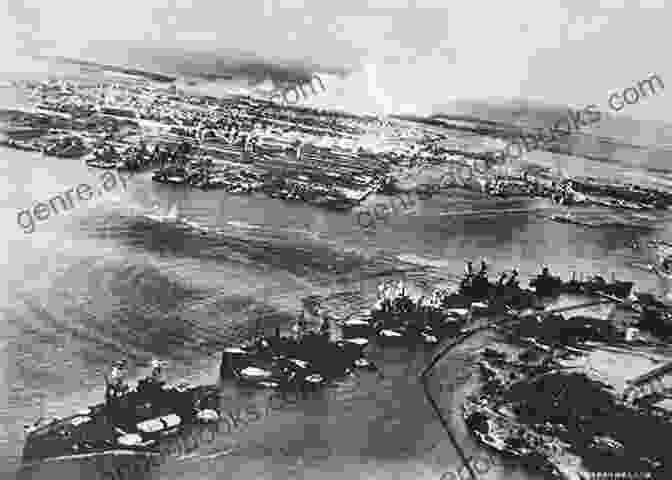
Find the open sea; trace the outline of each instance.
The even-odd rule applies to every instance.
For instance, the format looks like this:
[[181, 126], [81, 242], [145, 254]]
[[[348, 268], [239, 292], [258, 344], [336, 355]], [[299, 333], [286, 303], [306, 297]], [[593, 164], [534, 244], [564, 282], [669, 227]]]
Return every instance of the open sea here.
[[[303, 298], [322, 294], [334, 310], [350, 312], [371, 306], [379, 280], [404, 278], [416, 283], [455, 282], [468, 259], [488, 258], [496, 271], [518, 267], [524, 279], [538, 272], [543, 263], [564, 277], [575, 271], [635, 279], [638, 290], [655, 290], [655, 278], [632, 265], [648, 262], [631, 242], [650, 238], [669, 239], [669, 214], [616, 215], [594, 210], [581, 212], [586, 218], [625, 222], [625, 226], [591, 228], [549, 222], [544, 215], [561, 211], [542, 201], [489, 200], [469, 193], [446, 192], [418, 203], [415, 212], [399, 215], [366, 231], [356, 225], [353, 215], [257, 196], [238, 196], [219, 191], [200, 191], [153, 183], [147, 173], [132, 177], [125, 190], [121, 185], [62, 214], [37, 223], [35, 232], [27, 235], [17, 223], [18, 211], [83, 183], [100, 186], [102, 171], [88, 169], [81, 160], [46, 158], [42, 154], [0, 149], [0, 209], [4, 242], [0, 275], [0, 473], [3, 478], [67, 478], [92, 480], [106, 477], [97, 469], [98, 459], [75, 459], [19, 469], [25, 426], [40, 416], [66, 416], [103, 399], [103, 373], [115, 359], [129, 358], [131, 377], [143, 375], [152, 356], [168, 360], [169, 381], [217, 383], [220, 352], [225, 345], [250, 336], [257, 327], [285, 326], [300, 310]], [[459, 460], [439, 422], [426, 401], [417, 378], [432, 352], [391, 348], [370, 353], [382, 368], [382, 377], [364, 372], [341, 383], [324, 397], [307, 400], [214, 441], [187, 456], [176, 456], [154, 470], [128, 477], [197, 480], [229, 478], [248, 479], [330, 478], [440, 479], [443, 473], [459, 467]], [[567, 167], [594, 174], [654, 175], [566, 157]], [[263, 394], [223, 385], [225, 402], [263, 402]], [[509, 464], [482, 477], [496, 479], [538, 479]], [[470, 365], [468, 357], [453, 357], [443, 370], [460, 382]], [[480, 450], [463, 430], [457, 437], [469, 454]], [[162, 213], [178, 211], [178, 220], [162, 219], [153, 208], [158, 202]], [[2, 89], [2, 103], [16, 101], [12, 89]], [[537, 153], [540, 162], [552, 162], [553, 154]], [[657, 171], [657, 181], [668, 184], [667, 173]], [[452, 408], [448, 395], [439, 402], [447, 409]]]

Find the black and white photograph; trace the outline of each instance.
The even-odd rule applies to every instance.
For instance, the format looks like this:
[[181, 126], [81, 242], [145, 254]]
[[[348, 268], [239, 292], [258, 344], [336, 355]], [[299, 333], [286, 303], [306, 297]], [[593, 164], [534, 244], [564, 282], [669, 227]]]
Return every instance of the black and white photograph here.
[[0, 19], [0, 219], [5, 238], [0, 257], [0, 480], [584, 480], [672, 480], [672, 192], [672, 70], [664, 53], [671, 37], [672, 7], [663, 0], [514, 1], [402, 0], [259, 0], [214, 2], [201, 0], [1, 0], [7, 7]]

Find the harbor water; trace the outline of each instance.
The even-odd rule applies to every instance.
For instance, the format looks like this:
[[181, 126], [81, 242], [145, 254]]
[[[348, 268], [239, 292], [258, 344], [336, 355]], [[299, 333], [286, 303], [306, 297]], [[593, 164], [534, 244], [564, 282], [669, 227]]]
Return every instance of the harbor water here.
[[[40, 154], [2, 149], [0, 153], [2, 230], [5, 238], [0, 279], [0, 473], [9, 477], [19, 471], [25, 426], [40, 417], [67, 416], [103, 398], [103, 374], [113, 361], [128, 357], [134, 377], [146, 373], [149, 359], [156, 356], [168, 361], [170, 381], [217, 382], [220, 351], [226, 344], [248, 337], [259, 327], [285, 326], [301, 308], [303, 298], [319, 294], [343, 312], [360, 310], [372, 304], [378, 282], [389, 277], [416, 283], [454, 282], [468, 260], [489, 259], [494, 272], [518, 267], [523, 279], [537, 273], [543, 263], [566, 278], [574, 271], [634, 279], [637, 290], [655, 290], [655, 278], [635, 266], [648, 261], [632, 246], [634, 241], [665, 237], [670, 227], [665, 213], [638, 219], [637, 226], [594, 228], [550, 222], [542, 212], [551, 206], [540, 201], [494, 200], [467, 193], [446, 192], [418, 202], [414, 212], [399, 214], [366, 230], [357, 225], [353, 215], [255, 195], [243, 196], [152, 183], [150, 174], [140, 174], [84, 203], [36, 224], [35, 232], [28, 234], [17, 224], [17, 213], [80, 184], [101, 185], [102, 171], [88, 169], [81, 161], [47, 158]], [[231, 477], [244, 478], [436, 478], [460, 466], [458, 457], [425, 398], [417, 376], [431, 357], [431, 350], [375, 349], [370, 356], [382, 366], [382, 376], [364, 373], [345, 380], [324, 397], [302, 401], [236, 433], [226, 434], [188, 456], [177, 457], [138, 478], [210, 479]], [[80, 459], [44, 464], [19, 473], [19, 478], [103, 478], [98, 460]], [[224, 384], [224, 402], [263, 402], [263, 393], [244, 391]], [[465, 356], [440, 371], [451, 377], [440, 382], [460, 384], [470, 364]], [[512, 465], [484, 474], [484, 478], [538, 478]], [[437, 393], [447, 410], [454, 408], [460, 395]], [[463, 430], [457, 437], [471, 453], [479, 450]], [[594, 163], [591, 171], [606, 172], [614, 167]], [[609, 221], [603, 211], [582, 212]], [[656, 173], [666, 183], [666, 173]]]

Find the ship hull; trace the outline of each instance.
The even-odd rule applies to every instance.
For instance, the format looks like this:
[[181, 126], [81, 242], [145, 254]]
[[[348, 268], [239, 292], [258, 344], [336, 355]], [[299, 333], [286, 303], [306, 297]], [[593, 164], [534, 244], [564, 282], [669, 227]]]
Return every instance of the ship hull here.
[[46, 425], [29, 430], [23, 450], [22, 463], [29, 463], [50, 458], [64, 457], [124, 450], [136, 452], [151, 452], [156, 450], [163, 440], [180, 434], [186, 426], [213, 421], [219, 416], [219, 392], [216, 386], [186, 388], [165, 391], [165, 401], [150, 403], [140, 400], [125, 404], [115, 410], [108, 406], [101, 404], [93, 406], [75, 415], [62, 419], [55, 420]]

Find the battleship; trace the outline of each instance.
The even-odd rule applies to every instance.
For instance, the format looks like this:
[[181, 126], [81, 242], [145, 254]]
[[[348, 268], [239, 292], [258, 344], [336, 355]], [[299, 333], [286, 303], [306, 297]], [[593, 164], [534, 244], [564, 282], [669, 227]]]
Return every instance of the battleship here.
[[41, 418], [26, 428], [27, 435], [23, 451], [23, 463], [29, 463], [49, 458], [70, 457], [88, 454], [124, 451], [137, 452], [155, 452], [163, 440], [179, 435], [187, 425], [213, 423], [220, 417], [218, 386], [192, 386], [185, 384], [170, 386], [148, 379], [143, 379], [133, 388], [115, 398], [108, 398], [106, 402], [92, 406], [66, 418], [47, 421]]
[[566, 294], [590, 297], [604, 297], [620, 301], [630, 298], [634, 282], [614, 281], [608, 282], [598, 274], [579, 281], [574, 278], [566, 282], [559, 277], [551, 275], [548, 268], [544, 268], [541, 273], [530, 280], [530, 288], [521, 288], [518, 283], [516, 269], [505, 282], [506, 274], [501, 274], [498, 282], [490, 282], [484, 272], [478, 274], [466, 273], [456, 290], [436, 289], [428, 297], [412, 298], [402, 282], [397, 285], [381, 284], [379, 298], [368, 314], [342, 320], [338, 322], [346, 338], [370, 338], [383, 345], [434, 345], [440, 343], [443, 339], [457, 335], [466, 328], [473, 318], [497, 316], [516, 316], [517, 312], [529, 309], [540, 311], [561, 295]]
[[[531, 204], [590, 205], [619, 212], [669, 209], [672, 198], [661, 189], [603, 185], [589, 179], [548, 177], [525, 170], [496, 170], [494, 151], [474, 152], [448, 134], [426, 131], [411, 122], [381, 121], [375, 118], [284, 106], [242, 95], [219, 98], [190, 95], [177, 89], [123, 82], [110, 88], [73, 83], [34, 82], [27, 86], [40, 113], [14, 114], [3, 146], [43, 152], [45, 157], [78, 158], [94, 169], [154, 170], [146, 177], [170, 187], [151, 185], [153, 193], [188, 197], [190, 187], [221, 192], [194, 192], [198, 198], [227, 198], [226, 193], [252, 195], [236, 200], [242, 213], [249, 213], [244, 203], [272, 212], [281, 203], [259, 198], [256, 192], [289, 204], [279, 206], [287, 211], [303, 203], [341, 212], [349, 211], [370, 195], [417, 191], [421, 199], [450, 200], [465, 195], [457, 204], [469, 209], [475, 198], [474, 217], [484, 214], [477, 204], [509, 205], [512, 211], [529, 212]], [[258, 336], [240, 345], [226, 332], [214, 332], [231, 321], [226, 309], [218, 310], [223, 324], [203, 329], [197, 317], [176, 334], [175, 351], [198, 341], [198, 355], [214, 356], [225, 388], [232, 382], [241, 395], [266, 395], [251, 389], [318, 390], [342, 382], [359, 389], [348, 377], [363, 370], [377, 371], [372, 354], [418, 353], [420, 358], [447, 340], [470, 334], [476, 327], [494, 319], [507, 319], [511, 327], [496, 330], [509, 344], [523, 350], [513, 361], [494, 349], [486, 350], [478, 366], [487, 384], [464, 418], [479, 443], [522, 461], [531, 468], [557, 474], [532, 436], [500, 427], [494, 417], [535, 418], [535, 391], [551, 392], [565, 377], [550, 376], [547, 368], [565, 368], [557, 361], [567, 352], [585, 351], [598, 345], [631, 347], [637, 340], [649, 347], [672, 336], [670, 304], [642, 293], [631, 295], [635, 283], [596, 276], [566, 280], [545, 270], [523, 287], [517, 270], [508, 271], [493, 280], [486, 264], [479, 273], [469, 268], [463, 278], [448, 274], [452, 286], [415, 298], [404, 285], [384, 286], [375, 305], [370, 297], [357, 313], [337, 317], [342, 337], [296, 331], [292, 337]], [[122, 451], [155, 452], [165, 439], [179, 435], [190, 425], [213, 422], [220, 417], [220, 386], [166, 386], [142, 380], [137, 387], [63, 419], [39, 420], [28, 428], [23, 454], [25, 464], [44, 459]], [[360, 264], [330, 257], [321, 264], [316, 256], [305, 269], [301, 259], [285, 261], [293, 250], [309, 251], [311, 247], [283, 241], [282, 258], [274, 247], [275, 240], [257, 240], [274, 228], [273, 223], [242, 215], [219, 220], [234, 228], [204, 227], [186, 243], [177, 238], [180, 259], [195, 267], [203, 257], [222, 264], [234, 256], [250, 263], [267, 261], [273, 269], [281, 258], [284, 278], [288, 270], [297, 278], [320, 266], [324, 275], [355, 273]], [[585, 315], [568, 316], [544, 310], [563, 295], [589, 296], [588, 305], [610, 302], [639, 312], [624, 333], [608, 322]], [[181, 228], [156, 229], [149, 237], [128, 225], [124, 214], [124, 234], [117, 239], [156, 253], [157, 246], [186, 230]], [[545, 217], [544, 227], [572, 232], [576, 226], [592, 228], [591, 235], [609, 223], [585, 222], [571, 213]], [[467, 166], [473, 177], [417, 187], [422, 168], [437, 177], [453, 166]], [[158, 211], [141, 214], [153, 223], [201, 225], [181, 218], [176, 206], [166, 214]], [[510, 412], [493, 400], [512, 384], [510, 373], [531, 386], [514, 388], [515, 404]], [[482, 224], [478, 229], [498, 244], [486, 251], [502, 263], [499, 233]], [[201, 242], [215, 237], [218, 244], [231, 247], [214, 250]], [[395, 185], [406, 169], [412, 178], [404, 188]], [[444, 273], [433, 271], [419, 282], [425, 286]], [[319, 212], [319, 220], [327, 223], [342, 215]], [[300, 228], [326, 237], [315, 222]], [[527, 258], [518, 263], [527, 271], [538, 268]], [[531, 221], [526, 239], [533, 243], [536, 227]], [[348, 308], [367, 294], [347, 296]], [[464, 251], [481, 248], [468, 237]], [[576, 436], [588, 445], [605, 439]], [[197, 336], [218, 336], [216, 344]], [[371, 413], [354, 407], [352, 416]], [[219, 271], [217, 281], [233, 281]], [[573, 260], [564, 252], [558, 263]], [[162, 314], [158, 328], [168, 328]], [[462, 260], [445, 252], [447, 261]], [[192, 268], [194, 277], [203, 273], [201, 268]], [[463, 224], [466, 238], [472, 224]], [[572, 383], [581, 393], [582, 383]], [[404, 249], [415, 246], [399, 242]]]
[[304, 389], [321, 387], [336, 379], [345, 377], [356, 369], [375, 369], [375, 365], [365, 358], [364, 350], [369, 342], [365, 339], [344, 339], [336, 341], [330, 340], [328, 335], [308, 332], [295, 338], [279, 336], [259, 337], [254, 341], [238, 346], [227, 347], [223, 352], [220, 367], [221, 378], [233, 378], [243, 384], [265, 388], [286, 389]]
[[600, 275], [594, 275], [584, 279], [578, 280], [575, 272], [570, 280], [564, 282], [560, 277], [551, 275], [547, 267], [542, 272], [530, 281], [530, 286], [539, 297], [556, 297], [562, 294], [572, 294], [592, 296], [599, 295], [610, 295], [621, 299], [625, 299], [629, 297], [634, 286], [634, 282], [626, 281], [619, 281], [614, 278], [610, 283]]

